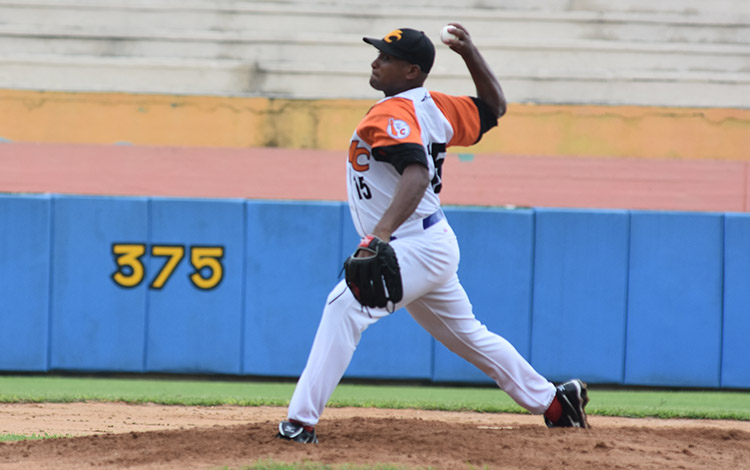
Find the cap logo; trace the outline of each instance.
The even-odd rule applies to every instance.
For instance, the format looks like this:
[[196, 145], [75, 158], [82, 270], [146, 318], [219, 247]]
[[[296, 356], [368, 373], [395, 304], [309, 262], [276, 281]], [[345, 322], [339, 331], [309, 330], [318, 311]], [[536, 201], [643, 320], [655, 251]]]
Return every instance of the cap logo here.
[[390, 43], [394, 41], [400, 41], [402, 37], [403, 31], [399, 29], [392, 31], [385, 36], [383, 40], [388, 43]]
[[396, 139], [404, 139], [410, 135], [410, 128], [408, 124], [404, 121], [398, 119], [390, 118], [388, 123], [387, 130], [388, 135]]

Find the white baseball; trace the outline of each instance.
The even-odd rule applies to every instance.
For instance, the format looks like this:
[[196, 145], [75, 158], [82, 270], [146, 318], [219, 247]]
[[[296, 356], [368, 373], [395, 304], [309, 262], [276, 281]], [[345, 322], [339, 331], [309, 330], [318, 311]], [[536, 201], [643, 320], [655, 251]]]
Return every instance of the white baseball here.
[[445, 25], [442, 29], [440, 33], [440, 38], [442, 42], [446, 44], [450, 40], [456, 40], [459, 38], [458, 37], [450, 31], [453, 29], [455, 29], [455, 27], [450, 25]]

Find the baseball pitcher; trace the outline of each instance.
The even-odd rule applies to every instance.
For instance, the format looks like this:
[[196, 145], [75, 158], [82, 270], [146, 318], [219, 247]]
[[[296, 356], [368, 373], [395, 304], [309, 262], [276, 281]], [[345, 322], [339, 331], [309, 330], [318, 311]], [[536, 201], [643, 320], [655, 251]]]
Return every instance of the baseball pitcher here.
[[346, 277], [330, 291], [305, 369], [298, 381], [289, 406], [287, 420], [280, 423], [277, 437], [304, 443], [318, 443], [315, 428], [327, 402], [345, 372], [365, 328], [401, 307], [440, 342], [487, 374], [520, 405], [534, 414], [542, 414], [549, 427], [589, 427], [584, 409], [589, 399], [586, 385], [578, 379], [556, 386], [536, 372], [508, 341], [489, 330], [478, 321], [458, 277], [459, 247], [454, 233], [441, 208], [439, 197], [445, 153], [449, 147], [474, 145], [506, 113], [506, 102], [501, 86], [463, 26], [451, 22], [444, 43], [461, 56], [476, 87], [476, 97], [448, 95], [423, 88], [435, 58], [435, 47], [424, 33], [407, 27], [393, 30], [380, 39], [362, 38], [379, 51], [371, 66], [370, 86], [386, 95], [370, 109], [353, 132], [349, 147], [347, 170], [348, 202], [354, 224], [362, 240], [345, 264]]

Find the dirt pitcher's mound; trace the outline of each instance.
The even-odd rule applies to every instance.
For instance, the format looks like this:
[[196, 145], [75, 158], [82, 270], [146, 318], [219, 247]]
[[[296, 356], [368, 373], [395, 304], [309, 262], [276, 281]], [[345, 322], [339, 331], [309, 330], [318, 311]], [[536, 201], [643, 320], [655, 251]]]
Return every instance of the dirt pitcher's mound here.
[[525, 415], [330, 408], [318, 428], [320, 445], [303, 445], [274, 439], [275, 429], [286, 410], [274, 407], [190, 407], [84, 403], [80, 404], [22, 404], [0, 405], [0, 433], [70, 435], [75, 437], [0, 444], [0, 468], [70, 469], [87, 468], [190, 469], [223, 467], [240, 468], [262, 460], [288, 462], [317, 461], [329, 464], [351, 463], [357, 465], [388, 463], [410, 468], [461, 469], [529, 469], [558, 468], [564, 465], [586, 469], [663, 469], [750, 468], [750, 423], [729, 421], [647, 420], [590, 417], [592, 430], [546, 429], [538, 417]]

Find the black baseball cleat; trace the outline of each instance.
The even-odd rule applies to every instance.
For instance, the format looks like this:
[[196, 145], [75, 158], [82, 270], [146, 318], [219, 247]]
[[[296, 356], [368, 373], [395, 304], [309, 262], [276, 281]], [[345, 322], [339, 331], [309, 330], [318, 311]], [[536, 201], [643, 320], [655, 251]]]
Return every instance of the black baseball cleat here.
[[579, 379], [574, 379], [557, 386], [556, 389], [556, 397], [562, 408], [562, 414], [559, 420], [554, 423], [545, 417], [545, 423], [549, 428], [558, 427], [566, 427], [589, 428], [585, 408], [589, 400], [588, 396], [587, 385]]
[[306, 427], [298, 423], [287, 421], [282, 421], [279, 425], [279, 431], [276, 437], [282, 439], [303, 443], [308, 443], [317, 444], [318, 440], [314, 428], [310, 427]]

